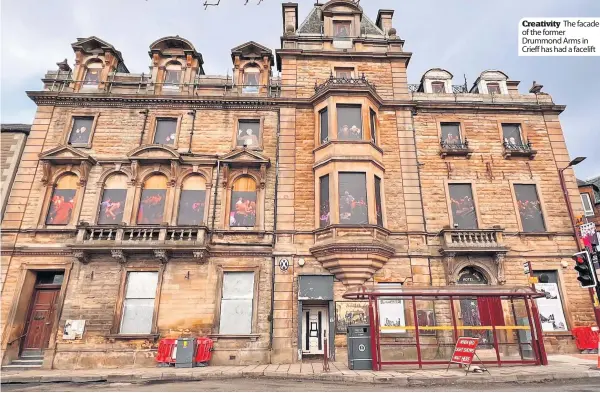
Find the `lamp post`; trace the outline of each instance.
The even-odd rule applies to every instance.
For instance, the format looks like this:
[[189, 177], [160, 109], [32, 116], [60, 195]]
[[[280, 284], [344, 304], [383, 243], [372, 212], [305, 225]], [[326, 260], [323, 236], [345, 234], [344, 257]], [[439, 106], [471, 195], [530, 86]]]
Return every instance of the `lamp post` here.
[[[579, 241], [577, 235], [577, 229], [576, 222], [573, 211], [572, 206], [569, 199], [568, 192], [565, 180], [564, 173], [565, 170], [580, 163], [586, 159], [586, 157], [576, 157], [564, 168], [558, 170], [559, 174], [560, 181], [563, 193], [568, 210], [569, 216], [574, 233], [575, 238], [577, 245], [577, 250], [580, 251], [581, 250]], [[600, 327], [600, 310], [594, 306], [594, 289], [589, 288], [589, 292], [592, 300], [596, 322]], [[600, 300], [600, 282], [596, 287], [596, 294]]]

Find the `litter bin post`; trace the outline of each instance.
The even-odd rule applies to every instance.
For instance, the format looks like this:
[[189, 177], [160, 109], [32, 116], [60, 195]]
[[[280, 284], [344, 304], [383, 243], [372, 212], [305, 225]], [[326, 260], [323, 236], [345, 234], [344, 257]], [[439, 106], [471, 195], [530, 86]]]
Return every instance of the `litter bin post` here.
[[347, 327], [348, 368], [351, 370], [372, 370], [371, 341], [371, 330], [369, 325], [351, 325]]
[[177, 352], [175, 364], [175, 368], [193, 368], [194, 356], [196, 347], [195, 338], [179, 338], [177, 341]]

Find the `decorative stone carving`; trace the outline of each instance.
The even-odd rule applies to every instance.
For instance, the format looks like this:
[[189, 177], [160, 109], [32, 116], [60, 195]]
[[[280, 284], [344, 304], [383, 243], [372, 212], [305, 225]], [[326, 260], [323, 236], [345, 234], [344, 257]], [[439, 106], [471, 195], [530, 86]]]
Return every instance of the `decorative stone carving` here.
[[455, 270], [455, 261], [456, 253], [452, 252], [448, 253], [445, 253], [444, 258], [444, 263], [445, 263], [447, 279], [448, 285], [456, 285], [457, 277], [456, 279]]
[[169, 186], [175, 187], [174, 186], [176, 185], [178, 177], [179, 177], [180, 166], [178, 162], [176, 161], [171, 161], [170, 164], [171, 169], [171, 173], [169, 182]]
[[85, 264], [89, 263], [89, 256], [85, 251], [81, 250], [74, 250], [73, 253], [73, 257], [78, 261], [83, 264]]
[[84, 187], [87, 183], [88, 178], [91, 167], [92, 166], [90, 162], [86, 161], [82, 161], [80, 165], [80, 172], [79, 185]]
[[498, 283], [503, 286], [506, 282], [505, 275], [505, 269], [504, 265], [505, 259], [505, 253], [496, 253], [494, 256], [494, 261], [496, 266], [497, 272], [497, 277]]
[[111, 254], [112, 258], [116, 259], [119, 263], [124, 264], [126, 263], [127, 259], [125, 253], [124, 254], [123, 250], [117, 249], [111, 249]]
[[133, 160], [131, 163], [131, 183], [132, 185], [136, 185], [138, 181], [139, 173], [139, 163], [137, 160]]
[[227, 187], [229, 175], [229, 166], [228, 164], [224, 164], [223, 166], [222, 183], [222, 187], [225, 188]]
[[260, 169], [260, 174], [259, 178], [260, 186], [261, 189], [265, 189], [266, 181], [266, 166], [265, 164], [261, 164]]
[[43, 173], [42, 180], [41, 180], [44, 185], [48, 185], [49, 182], [52, 176], [52, 167], [50, 162], [46, 161], [42, 161], [42, 165]]
[[207, 257], [207, 253], [206, 250], [194, 250], [193, 253], [194, 260], [195, 258], [199, 264], [205, 263]]
[[154, 250], [153, 251], [155, 256], [160, 262], [164, 264], [168, 262], [170, 256], [168, 250], [164, 249], [156, 249]]

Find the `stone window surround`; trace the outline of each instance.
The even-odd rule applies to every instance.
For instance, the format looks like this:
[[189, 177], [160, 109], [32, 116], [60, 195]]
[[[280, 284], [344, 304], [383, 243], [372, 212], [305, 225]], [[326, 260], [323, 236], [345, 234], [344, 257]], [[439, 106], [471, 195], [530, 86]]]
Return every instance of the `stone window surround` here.
[[331, 37], [335, 39], [339, 39], [339, 37], [334, 37], [334, 22], [350, 22], [350, 30], [347, 38], [342, 39], [351, 39], [359, 36], [360, 22], [360, 14], [356, 12], [352, 11], [352, 14], [340, 14], [334, 11], [334, 12], [329, 11], [324, 13], [324, 20], [323, 24], [324, 34], [325, 37]]
[[[223, 264], [219, 264], [216, 266], [217, 270], [217, 283], [215, 295], [215, 303], [213, 324], [211, 337], [220, 338], [225, 338], [248, 339], [254, 341], [258, 339], [258, 314], [259, 300], [260, 268], [258, 265], [252, 266], [226, 266]], [[219, 334], [223, 285], [224, 272], [254, 272], [254, 281], [252, 311], [252, 329], [250, 334], [238, 335], [223, 335]]]
[[172, 148], [173, 150], [177, 150], [179, 146], [179, 141], [181, 133], [181, 127], [183, 115], [179, 112], [167, 111], [159, 111], [151, 113], [149, 116], [150, 124], [150, 132], [148, 132], [147, 143], [149, 145], [156, 145], [154, 141], [158, 120], [165, 119], [175, 119], [177, 120], [175, 141], [172, 145], [160, 144]]
[[[183, 79], [185, 75], [185, 69], [183, 64], [179, 60], [175, 59], [172, 59], [165, 63], [161, 81], [163, 90], [166, 86], [165, 81], [166, 81], [167, 71], [169, 71], [169, 66], [179, 66], [180, 77], [179, 84], [181, 84]], [[174, 90], [180, 90], [182, 86], [180, 85], [168, 85], [167, 89]]]
[[504, 137], [502, 125], [505, 124], [518, 124], [520, 128], [521, 139], [524, 145], [529, 141], [528, 135], [530, 131], [523, 121], [523, 119], [512, 118], [506, 117], [508, 118], [501, 118], [497, 119], [498, 128], [499, 132], [499, 136], [501, 143], [504, 143]]
[[[69, 114], [69, 119], [66, 123], [65, 128], [63, 132], [63, 144], [71, 146], [75, 148], [84, 148], [89, 149], [92, 147], [92, 143], [98, 120], [100, 116], [100, 112], [98, 111], [86, 109], [75, 109]], [[70, 136], [73, 129], [74, 120], [79, 117], [93, 117], [93, 121], [88, 142], [84, 144], [80, 143], [76, 143], [72, 144], [69, 143]]]
[[482, 78], [478, 81], [477, 88], [478, 94], [491, 94], [488, 92], [487, 85], [489, 83], [497, 83], [500, 88], [500, 95], [507, 95], [509, 94], [507, 85], [506, 80], [508, 79], [497, 77], [491, 77], [489, 78]]
[[[79, 168], [72, 165], [67, 165], [54, 168], [52, 180], [47, 183], [43, 192], [43, 197], [41, 200], [40, 214], [38, 214], [38, 229], [50, 228], [75, 229], [82, 207], [83, 197], [85, 193], [86, 183], [82, 178]], [[70, 174], [74, 175], [79, 179], [74, 199], [75, 203], [70, 221], [67, 225], [52, 225], [46, 224], [46, 220], [50, 207], [52, 195], [57, 184], [58, 179], [64, 175], [68, 175]]]
[[[86, 90], [90, 93], [90, 90], [97, 90], [102, 87], [103, 87], [105, 82], [103, 77], [106, 68], [105, 59], [103, 55], [96, 55], [92, 56], [88, 56], [77, 66], [76, 75], [74, 75], [75, 82], [74, 91], [77, 92], [81, 90]], [[91, 63], [99, 63], [103, 66], [100, 69], [101, 71], [99, 83], [96, 85], [84, 85], [84, 80], [88, 70], [88, 65]]]
[[239, 128], [239, 122], [246, 120], [254, 121], [259, 120], [259, 135], [257, 136], [259, 141], [259, 146], [252, 148], [247, 148], [248, 150], [261, 151], [264, 149], [264, 132], [265, 114], [239, 114], [235, 113], [233, 117], [232, 150], [244, 148], [237, 145], [237, 135]]
[[329, 142], [337, 140], [338, 127], [337, 114], [337, 105], [352, 105], [361, 106], [361, 121], [364, 141], [370, 141], [374, 138], [371, 137], [372, 131], [370, 125], [370, 110], [375, 111], [376, 119], [375, 130], [376, 136], [375, 140], [380, 141], [381, 137], [376, 133], [380, 132], [379, 121], [379, 113], [378, 106], [366, 97], [351, 97], [331, 96], [314, 107], [315, 125], [315, 146], [321, 146], [320, 133], [320, 111], [326, 107], [328, 110], [328, 121], [329, 129], [328, 138]]
[[454, 228], [454, 220], [452, 212], [449, 190], [451, 184], [468, 184], [471, 186], [471, 190], [475, 207], [476, 219], [478, 229], [485, 229], [482, 225], [477, 193], [476, 186], [476, 182], [472, 180], [452, 180], [444, 179], [444, 187], [446, 200], [447, 204], [447, 208], [449, 223], [449, 228]]
[[442, 124], [447, 123], [459, 123], [459, 130], [460, 142], [464, 144], [467, 139], [466, 134], [465, 124], [464, 126], [464, 120], [451, 117], [439, 117], [435, 118], [438, 135], [438, 141], [442, 141]]
[[[156, 267], [136, 266], [129, 263], [121, 269], [121, 274], [119, 291], [115, 307], [113, 321], [108, 338], [119, 339], [129, 339], [152, 338], [158, 337], [158, 316], [163, 278], [165, 268], [165, 264], [156, 263]], [[119, 334], [121, 321], [123, 315], [123, 307], [125, 299], [125, 294], [127, 283], [127, 277], [129, 272], [158, 272], [158, 280], [156, 288], [155, 300], [151, 332], [148, 334]]]
[[181, 85], [176, 88], [167, 89], [167, 91], [172, 92], [180, 91], [184, 87], [183, 83], [189, 82], [189, 75], [188, 68], [190, 68], [184, 57], [180, 56], [170, 56], [168, 57], [163, 57], [157, 58], [153, 57], [153, 61], [151, 67], [153, 81], [158, 81], [161, 83], [155, 83], [155, 92], [160, 94], [163, 90], [163, 85], [166, 75], [166, 69], [167, 65], [177, 63], [181, 65], [181, 77], [180, 81]]
[[357, 66], [353, 65], [349, 65], [345, 63], [342, 63], [336, 64], [335, 63], [331, 65], [331, 75], [333, 75], [335, 79], [336, 77], [337, 79], [337, 71], [342, 70], [349, 70], [351, 74], [351, 78], [356, 78], [360, 77], [358, 75]]
[[550, 231], [548, 220], [548, 215], [545, 207], [546, 205], [543, 196], [541, 192], [541, 188], [538, 180], [509, 180], [511, 194], [515, 211], [518, 228], [518, 233], [528, 235], [535, 234], [535, 232], [525, 232], [522, 225], [521, 218], [518, 207], [517, 199], [515, 191], [515, 185], [533, 185], [536, 187], [536, 191], [541, 208], [542, 212], [542, 219], [544, 224], [545, 230], [543, 233], [551, 232]]
[[[225, 230], [238, 231], [242, 232], [247, 231], [264, 231], [265, 225], [264, 209], [265, 205], [265, 188], [261, 182], [260, 170], [256, 170], [247, 168], [229, 170], [225, 179], [222, 179], [227, 182], [224, 184], [225, 192], [222, 197], [224, 200], [225, 206], [221, 205], [222, 217], [221, 221]], [[233, 185], [237, 179], [246, 176], [252, 178], [256, 184], [256, 223], [254, 227], [231, 227], [229, 221], [231, 210], [231, 201]]]
[[320, 228], [320, 185], [319, 181], [322, 176], [329, 175], [329, 187], [330, 225], [340, 225], [339, 212], [339, 173], [342, 172], [366, 173], [366, 178], [368, 225], [377, 226], [377, 220], [375, 202], [375, 175], [381, 179], [381, 206], [383, 223], [383, 227], [387, 228], [386, 209], [385, 186], [385, 180], [384, 171], [379, 167], [370, 162], [332, 162], [315, 169], [314, 183], [315, 195], [314, 209], [315, 213], [315, 228]]
[[[562, 302], [563, 310], [567, 324], [567, 331], [544, 332], [544, 335], [557, 336], [572, 336], [571, 328], [575, 326], [573, 319], [567, 291], [564, 284], [566, 282], [570, 282], [571, 280], [566, 279], [563, 271], [564, 269], [561, 265], [561, 260], [546, 260], [542, 261], [530, 261], [532, 272], [539, 271], [556, 271], [558, 278], [558, 286]], [[566, 258], [565, 261], [567, 261], [570, 265], [572, 262], [570, 258]]]

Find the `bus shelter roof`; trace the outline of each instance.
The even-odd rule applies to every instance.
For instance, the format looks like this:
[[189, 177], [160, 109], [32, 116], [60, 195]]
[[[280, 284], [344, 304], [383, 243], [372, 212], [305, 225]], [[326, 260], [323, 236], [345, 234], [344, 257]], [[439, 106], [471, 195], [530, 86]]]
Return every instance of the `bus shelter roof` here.
[[399, 297], [435, 298], [464, 297], [490, 297], [513, 298], [525, 298], [523, 297], [537, 298], [546, 296], [543, 292], [539, 292], [528, 286], [457, 285], [449, 286], [431, 286], [425, 287], [396, 285], [390, 284], [376, 284], [369, 286], [350, 287], [343, 296], [344, 299], [357, 300], [365, 300], [369, 298], [386, 297], [392, 296]]

